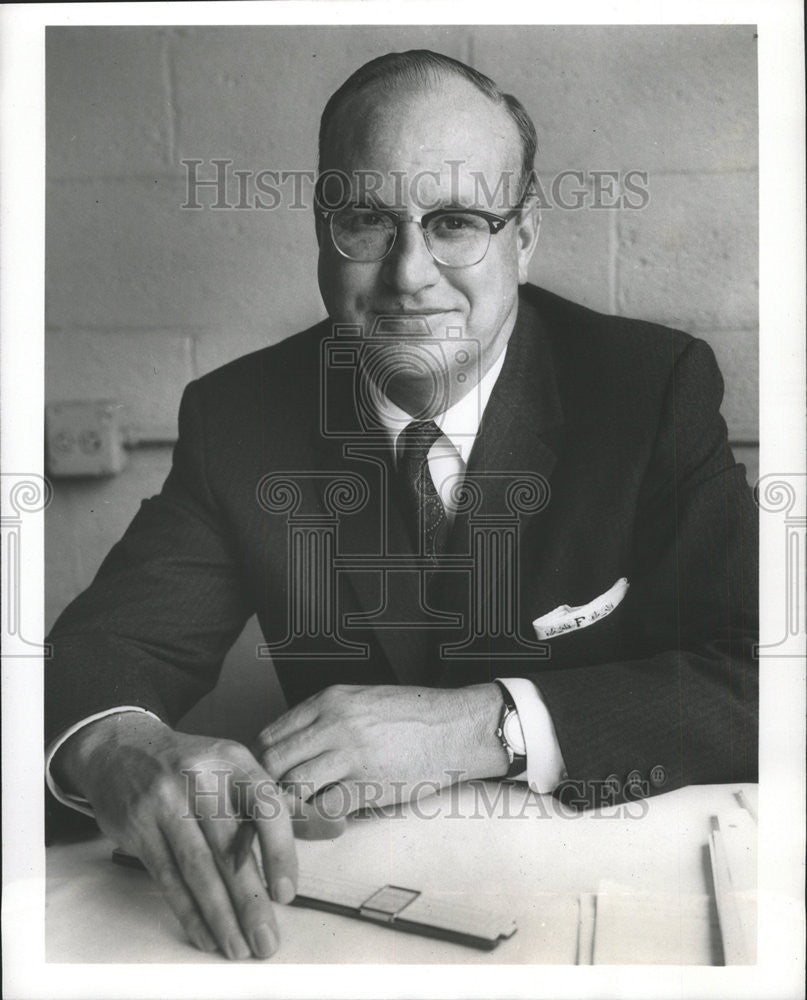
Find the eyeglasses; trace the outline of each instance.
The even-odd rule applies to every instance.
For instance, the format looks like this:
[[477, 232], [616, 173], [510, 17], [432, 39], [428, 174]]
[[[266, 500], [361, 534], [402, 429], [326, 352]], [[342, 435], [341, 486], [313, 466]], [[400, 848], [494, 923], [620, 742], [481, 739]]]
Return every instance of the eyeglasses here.
[[358, 262], [377, 262], [383, 260], [391, 251], [396, 241], [399, 226], [405, 222], [413, 222], [421, 227], [427, 247], [436, 262], [449, 267], [467, 267], [480, 262], [486, 255], [492, 236], [500, 232], [519, 209], [515, 209], [503, 217], [478, 210], [450, 210], [442, 209], [430, 212], [417, 219], [384, 209], [349, 205], [334, 211], [321, 211], [320, 216], [328, 223], [333, 244], [339, 253], [347, 259]]

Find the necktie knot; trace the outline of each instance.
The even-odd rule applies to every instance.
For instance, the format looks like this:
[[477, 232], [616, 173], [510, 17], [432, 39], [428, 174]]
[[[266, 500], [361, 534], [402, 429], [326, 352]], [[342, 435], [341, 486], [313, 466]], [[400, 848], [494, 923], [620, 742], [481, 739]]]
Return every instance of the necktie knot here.
[[428, 453], [435, 442], [441, 435], [441, 431], [431, 419], [427, 421], [411, 421], [398, 438], [397, 446], [398, 460], [408, 464], [418, 462], [421, 466], [426, 460]]

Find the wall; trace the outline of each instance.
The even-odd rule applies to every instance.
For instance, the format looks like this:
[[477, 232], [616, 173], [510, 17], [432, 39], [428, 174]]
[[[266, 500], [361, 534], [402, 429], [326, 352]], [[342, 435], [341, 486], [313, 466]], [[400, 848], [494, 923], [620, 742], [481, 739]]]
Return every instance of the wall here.
[[[47, 224], [46, 399], [112, 398], [125, 403], [131, 421], [153, 437], [171, 437], [182, 387], [191, 379], [243, 353], [283, 338], [323, 316], [315, 275], [315, 239], [309, 210], [186, 210], [186, 158], [203, 160], [198, 176], [212, 176], [211, 159], [232, 159], [234, 169], [313, 169], [319, 113], [329, 94], [362, 62], [391, 49], [430, 47], [469, 62], [521, 98], [539, 132], [538, 170], [546, 191], [563, 170], [646, 170], [650, 200], [645, 209], [546, 210], [530, 280], [593, 308], [660, 321], [701, 336], [713, 345], [727, 382], [724, 412], [733, 444], [754, 483], [757, 467], [757, 146], [755, 33], [751, 26], [728, 27], [466, 28], [459, 27], [103, 28], [47, 29]], [[157, 491], [169, 467], [170, 448], [156, 446], [135, 450], [124, 473], [109, 480], [58, 481], [46, 521], [47, 624], [91, 579], [109, 546], [120, 536], [142, 498]], [[227, 660], [223, 684], [185, 720], [188, 728], [246, 737], [283, 706], [270, 666], [254, 663], [255, 627], [252, 623]], [[258, 671], [264, 672], [264, 699], [239, 697]]]

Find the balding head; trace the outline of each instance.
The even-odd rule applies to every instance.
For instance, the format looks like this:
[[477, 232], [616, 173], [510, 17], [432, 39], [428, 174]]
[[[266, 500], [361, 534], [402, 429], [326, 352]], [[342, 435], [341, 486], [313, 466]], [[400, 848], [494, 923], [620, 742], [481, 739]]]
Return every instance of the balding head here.
[[[519, 283], [524, 281], [538, 231], [535, 206], [522, 204], [524, 151], [519, 129], [506, 104], [461, 73], [429, 65], [424, 72], [378, 76], [337, 92], [323, 118], [318, 213], [320, 291], [332, 320], [360, 330], [370, 339], [383, 323], [384, 338], [373, 345], [373, 355], [387, 374], [382, 391], [408, 414], [435, 414], [467, 394], [501, 354], [515, 322]], [[450, 339], [453, 347], [445, 352], [422, 340], [424, 325], [438, 344]], [[475, 358], [472, 373], [464, 369], [470, 358]]]
[[[336, 168], [336, 144], [342, 146], [352, 139], [356, 128], [368, 123], [366, 117], [377, 107], [388, 104], [390, 96], [395, 95], [404, 100], [416, 93], [433, 93], [436, 101], [450, 102], [450, 94], [462, 95], [463, 87], [445, 87], [453, 82], [463, 81], [471, 88], [470, 93], [484, 96], [488, 102], [475, 102], [482, 115], [494, 119], [502, 116], [510, 122], [516, 138], [519, 199], [526, 191], [532, 174], [537, 144], [535, 128], [527, 112], [516, 98], [501, 91], [491, 79], [468, 66], [445, 55], [427, 50], [412, 50], [402, 53], [390, 53], [372, 60], [353, 73], [330, 98], [322, 114], [319, 135], [319, 171]], [[461, 103], [455, 106], [459, 117], [465, 109]]]

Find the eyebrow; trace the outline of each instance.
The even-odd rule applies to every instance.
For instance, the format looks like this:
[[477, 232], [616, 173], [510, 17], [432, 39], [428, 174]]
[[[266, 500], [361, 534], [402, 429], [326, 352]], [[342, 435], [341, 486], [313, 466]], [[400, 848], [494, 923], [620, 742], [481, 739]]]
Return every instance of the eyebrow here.
[[[423, 214], [427, 215], [436, 212], [453, 212], [486, 211], [469, 201], [451, 200], [428, 208]], [[408, 213], [404, 206], [394, 206], [386, 204], [380, 199], [350, 202], [353, 208], [364, 209], [373, 209], [403, 215]]]

